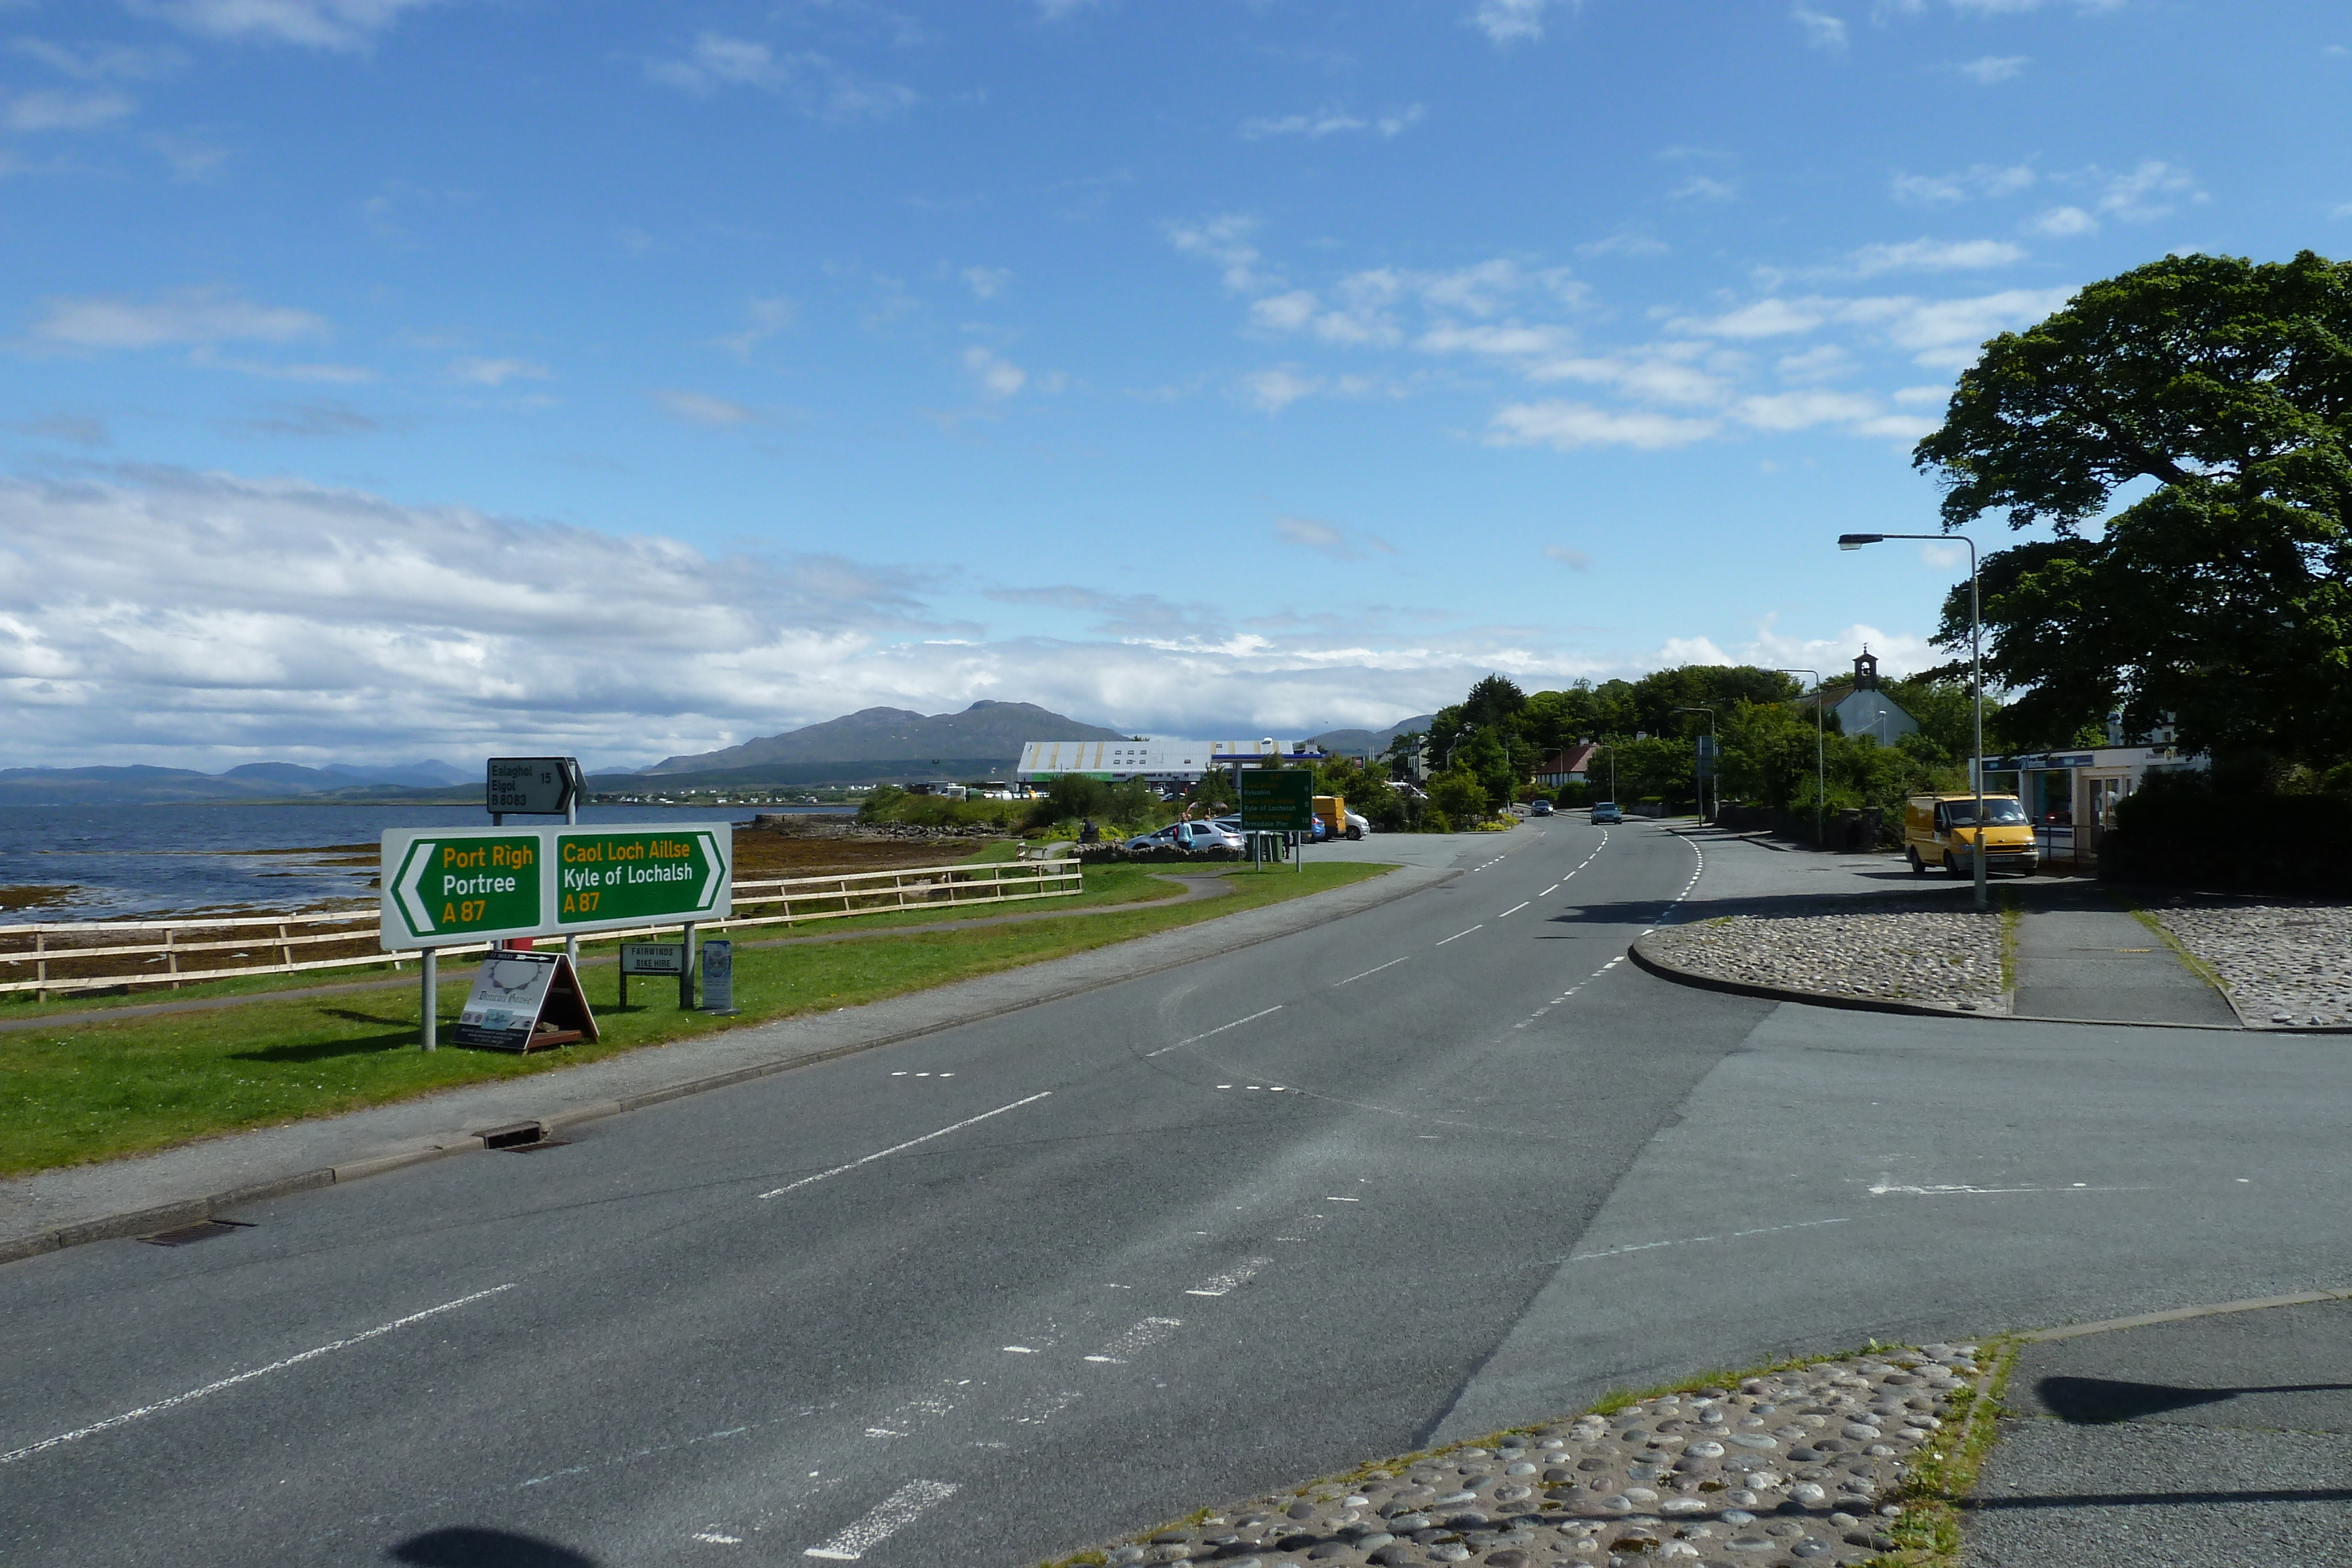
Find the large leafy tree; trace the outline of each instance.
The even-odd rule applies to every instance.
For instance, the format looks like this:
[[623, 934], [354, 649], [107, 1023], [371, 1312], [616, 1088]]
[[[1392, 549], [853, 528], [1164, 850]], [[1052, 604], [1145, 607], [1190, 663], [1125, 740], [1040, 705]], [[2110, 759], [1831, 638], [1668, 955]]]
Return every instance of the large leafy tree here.
[[[1992, 553], [1982, 564], [1989, 680], [2021, 691], [2008, 717], [2011, 736], [2061, 744], [2120, 705], [2128, 731], [2141, 736], [2173, 716], [2185, 746], [2323, 764], [2352, 754], [2352, 267], [2306, 252], [2284, 264], [2198, 256], [2173, 256], [2087, 287], [2039, 326], [1993, 340], [1958, 382], [1943, 427], [1918, 444], [1914, 465], [1941, 476], [1947, 529], [1992, 512], [2018, 528], [2045, 524], [2054, 535]], [[1966, 585], [1948, 598], [1938, 643], [1965, 648], [1969, 620]]]

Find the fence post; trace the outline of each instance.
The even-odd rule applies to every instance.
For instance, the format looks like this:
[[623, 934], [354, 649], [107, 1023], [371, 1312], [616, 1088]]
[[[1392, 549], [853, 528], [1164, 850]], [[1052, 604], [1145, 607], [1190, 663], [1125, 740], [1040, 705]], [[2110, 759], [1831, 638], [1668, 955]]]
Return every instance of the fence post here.
[[45, 932], [37, 929], [35, 933], [35, 949], [37, 956], [37, 982], [36, 998], [37, 1003], [46, 1000], [47, 958], [39, 956], [46, 953]]
[[291, 943], [289, 937], [288, 925], [282, 921], [278, 926], [278, 934], [280, 940], [281, 958], [285, 967], [290, 970], [294, 963], [291, 951]]
[[437, 1050], [437, 954], [436, 949], [428, 947], [420, 952], [420, 967], [422, 984], [422, 1050], [429, 1053]]
[[[164, 927], [164, 946], [167, 967], [167, 976], [176, 977], [179, 973], [177, 966], [177, 954], [174, 948], [174, 928], [168, 925]], [[173, 990], [180, 988], [180, 983], [175, 977], [170, 981], [170, 988]]]

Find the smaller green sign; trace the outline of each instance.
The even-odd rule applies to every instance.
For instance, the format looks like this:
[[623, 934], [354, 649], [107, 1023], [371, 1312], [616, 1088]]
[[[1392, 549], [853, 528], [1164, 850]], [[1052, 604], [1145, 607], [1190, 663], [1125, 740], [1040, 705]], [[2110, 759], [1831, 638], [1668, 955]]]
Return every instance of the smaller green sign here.
[[559, 894], [556, 923], [564, 926], [656, 922], [711, 913], [726, 885], [728, 869], [709, 831], [656, 829], [594, 832], [561, 831], [555, 835]]
[[409, 930], [420, 936], [459, 939], [483, 933], [531, 927], [541, 923], [541, 838], [528, 832], [511, 836], [418, 837], [409, 845], [388, 885]]
[[1314, 776], [1307, 769], [1245, 768], [1240, 772], [1238, 784], [1243, 831], [1311, 831]]

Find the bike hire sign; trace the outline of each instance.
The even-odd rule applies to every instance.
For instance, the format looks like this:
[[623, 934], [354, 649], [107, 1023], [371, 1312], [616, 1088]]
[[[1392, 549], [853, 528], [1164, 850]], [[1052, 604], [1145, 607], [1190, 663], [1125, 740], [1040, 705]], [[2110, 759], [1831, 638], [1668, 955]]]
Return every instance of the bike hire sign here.
[[575, 935], [622, 927], [719, 919], [731, 915], [732, 831], [729, 825], [551, 827], [530, 829], [393, 830], [382, 835], [381, 943], [386, 951], [412, 950], [516, 937]]

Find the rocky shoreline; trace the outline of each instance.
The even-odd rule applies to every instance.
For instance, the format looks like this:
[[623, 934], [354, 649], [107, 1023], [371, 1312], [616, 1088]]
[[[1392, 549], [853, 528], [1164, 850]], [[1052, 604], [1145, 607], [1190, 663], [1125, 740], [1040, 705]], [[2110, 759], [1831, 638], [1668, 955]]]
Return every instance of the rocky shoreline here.
[[1211, 1561], [1227, 1568], [1305, 1564], [1346, 1568], [1473, 1563], [1505, 1568], [1570, 1563], [1623, 1568], [1666, 1562], [1699, 1568], [1851, 1568], [1895, 1548], [1895, 1496], [1910, 1462], [1939, 1437], [1955, 1399], [1979, 1375], [1976, 1346], [1934, 1345], [1826, 1361], [1622, 1405], [1472, 1444], [1368, 1466], [1352, 1475], [1197, 1516], [1193, 1521], [1070, 1560], [1114, 1565]]

